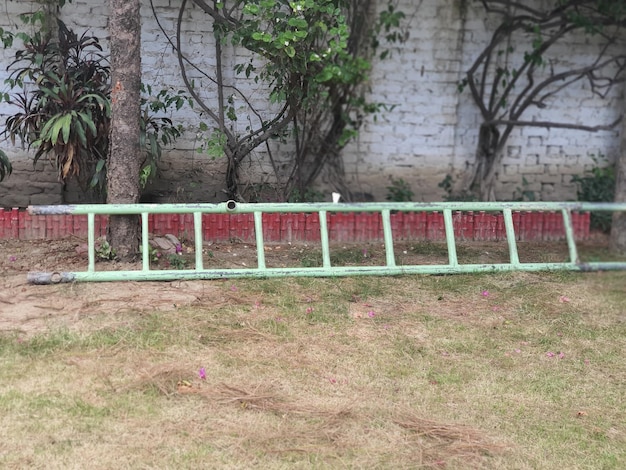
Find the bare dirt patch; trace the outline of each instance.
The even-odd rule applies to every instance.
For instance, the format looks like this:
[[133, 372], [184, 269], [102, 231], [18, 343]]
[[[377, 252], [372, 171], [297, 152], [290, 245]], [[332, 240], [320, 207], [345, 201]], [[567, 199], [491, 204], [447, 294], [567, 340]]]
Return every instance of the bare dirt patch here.
[[[201, 298], [212, 294], [216, 286], [206, 283], [189, 281], [167, 282], [132, 282], [64, 284], [34, 286], [27, 283], [26, 276], [29, 271], [49, 272], [86, 269], [87, 263], [85, 256], [77, 253], [81, 240], [67, 240], [55, 241], [0, 241], [0, 331], [12, 331], [24, 334], [40, 332], [52, 326], [70, 326], [82, 317], [97, 314], [120, 314], [130, 311], [165, 311], [192, 304]], [[117, 263], [110, 263], [110, 267], [115, 268]]]
[[[85, 250], [85, 240], [75, 237], [61, 240], [0, 240], [0, 331], [13, 331], [24, 335], [40, 332], [52, 326], [72, 327], [79, 319], [90, 315], [121, 314], [131, 311], [166, 311], [190, 305], [209, 298], [214, 302], [229, 301], [219, 297], [221, 281], [211, 282], [195, 281], [84, 283], [35, 286], [28, 284], [26, 278], [28, 272], [86, 271], [88, 262]], [[256, 266], [257, 256], [256, 245], [234, 242], [219, 244], [208, 243], [203, 246], [204, 266], [212, 268], [218, 267], [227, 269]], [[320, 246], [283, 244], [265, 246], [265, 255], [267, 267], [302, 267], [321, 266], [322, 256]], [[385, 249], [382, 243], [363, 244], [339, 244], [330, 248], [332, 265], [375, 266], [385, 265]], [[395, 248], [396, 264], [447, 264], [447, 250], [444, 243], [399, 243]], [[473, 243], [456, 247], [460, 263], [496, 263], [508, 261], [508, 251], [505, 242], [493, 243]], [[522, 262], [541, 261], [564, 261], [567, 257], [567, 248], [564, 243], [522, 244], [518, 247]], [[97, 263], [96, 270], [121, 270], [140, 269], [139, 263], [131, 265], [110, 261]], [[193, 244], [183, 244], [183, 254], [174, 260], [189, 268], [194, 266]], [[166, 256], [152, 264], [151, 269], [173, 269]], [[368, 307], [360, 307], [351, 313], [356, 317], [368, 317]], [[595, 240], [595, 244], [585, 247], [593, 252], [602, 249], [605, 240]]]

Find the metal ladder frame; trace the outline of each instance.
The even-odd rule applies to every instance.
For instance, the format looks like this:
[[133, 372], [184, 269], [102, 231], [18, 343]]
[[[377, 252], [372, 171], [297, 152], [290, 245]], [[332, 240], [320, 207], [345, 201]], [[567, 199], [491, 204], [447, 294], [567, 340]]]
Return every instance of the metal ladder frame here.
[[[88, 271], [43, 273], [34, 271], [28, 274], [28, 282], [35, 284], [92, 281], [166, 281], [186, 279], [213, 279], [255, 277], [311, 276], [316, 277], [368, 275], [447, 274], [483, 272], [565, 270], [573, 271], [626, 270], [626, 261], [580, 263], [571, 218], [571, 211], [589, 211], [626, 212], [626, 203], [544, 202], [490, 202], [388, 203], [280, 203], [254, 204], [229, 202], [215, 204], [98, 204], [31, 206], [27, 209], [33, 215], [87, 215], [88, 229]], [[319, 213], [322, 256], [322, 267], [271, 268], [265, 265], [262, 213]], [[202, 214], [209, 213], [253, 214], [257, 254], [257, 268], [215, 269], [205, 268], [202, 256]], [[381, 266], [332, 266], [327, 215], [332, 212], [380, 212], [382, 222], [386, 264]], [[449, 263], [436, 265], [396, 265], [390, 215], [393, 211], [418, 212], [442, 212]], [[459, 211], [502, 212], [509, 253], [509, 263], [479, 264], [462, 264], [458, 262], [452, 212]], [[121, 271], [95, 271], [95, 214], [122, 215], [141, 215], [142, 259], [141, 269]], [[519, 258], [512, 211], [561, 211], [570, 261], [558, 263], [522, 263]], [[150, 270], [148, 215], [152, 213], [193, 214], [194, 228], [195, 265], [193, 269], [173, 270]]]

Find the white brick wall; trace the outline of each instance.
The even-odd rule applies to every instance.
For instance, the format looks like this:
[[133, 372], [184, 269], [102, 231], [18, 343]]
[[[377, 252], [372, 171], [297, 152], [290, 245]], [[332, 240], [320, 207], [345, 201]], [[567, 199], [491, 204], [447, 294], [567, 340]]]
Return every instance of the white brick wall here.
[[[384, 200], [390, 176], [401, 177], [411, 184], [418, 200], [435, 200], [444, 196], [437, 184], [451, 171], [459, 179], [468, 166], [473, 164], [480, 116], [467, 91], [459, 95], [457, 84], [488, 40], [494, 21], [486, 19], [479, 2], [428, 0], [400, 0], [400, 8], [413, 18], [406, 43], [395, 46], [391, 59], [373, 62], [370, 100], [396, 105], [395, 110], [367, 120], [357, 140], [345, 148], [344, 157], [349, 187], [356, 192], [371, 193], [376, 200]], [[510, 200], [526, 178], [529, 188], [545, 199], [572, 199], [576, 194], [570, 178], [590, 168], [593, 155], [603, 154], [615, 159], [619, 142], [619, 130], [590, 133], [572, 130], [533, 128], [516, 129], [509, 139], [499, 174], [498, 198]], [[194, 151], [197, 144], [193, 131], [186, 134], [164, 158], [165, 193], [173, 198], [184, 194], [184, 200], [213, 200], [222, 198], [223, 160], [214, 162]], [[614, 121], [622, 109], [621, 90], [614, 90], [605, 101], [591, 95], [587, 84], [568, 89], [549, 109], [529, 111], [524, 119], [557, 120], [591, 125], [604, 124]], [[143, 1], [143, 81], [159, 88], [184, 89], [176, 58], [152, 14], [148, 0]], [[211, 72], [215, 66], [213, 33], [199, 8], [189, 8], [182, 38], [184, 51], [203, 69]], [[107, 3], [84, 0], [76, 0], [62, 10], [62, 19], [79, 32], [85, 29], [103, 39], [107, 36]], [[0, 206], [29, 204], [31, 196], [17, 197], [18, 180], [28, 178], [28, 165], [19, 163], [20, 170], [10, 178], [11, 186], [0, 182]], [[160, 22], [169, 34], [174, 35], [179, 2], [152, 0]], [[261, 90], [227, 68], [224, 75], [233, 84], [253, 93], [253, 102], [262, 107], [264, 118], [271, 115]], [[18, 23], [17, 13], [30, 10], [35, 1], [6, 2], [4, 14], [0, 15], [0, 26], [7, 28]], [[270, 171], [260, 148], [244, 171], [249, 179], [266, 180]], [[589, 38], [580, 38], [558, 54], [567, 61], [580, 62], [580, 55], [592, 48]], [[209, 79], [190, 70], [203, 97], [215, 100], [216, 92]], [[185, 108], [172, 117], [192, 130], [198, 124], [196, 111]], [[5, 69], [14, 51], [0, 50], [0, 80], [6, 77]], [[3, 147], [18, 161], [24, 161], [24, 153], [3, 143]], [[230, 55], [229, 66], [248, 61], [247, 57]], [[289, 147], [276, 145], [276, 158], [285, 157]], [[236, 124], [241, 130], [248, 124], [242, 117]], [[237, 104], [242, 115], [249, 114], [239, 100]], [[56, 181], [55, 171], [50, 171], [50, 186]], [[10, 112], [3, 103], [0, 118]], [[462, 14], [460, 5], [467, 4], [466, 15]], [[58, 189], [50, 200], [58, 200]], [[575, 46], [576, 56], [570, 53]]]

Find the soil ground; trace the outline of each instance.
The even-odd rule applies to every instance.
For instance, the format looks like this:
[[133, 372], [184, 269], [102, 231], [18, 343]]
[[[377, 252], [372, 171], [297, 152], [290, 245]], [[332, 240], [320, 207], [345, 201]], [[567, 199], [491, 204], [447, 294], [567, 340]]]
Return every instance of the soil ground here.
[[[70, 327], [82, 316], [96, 314], [119, 313], [132, 310], [165, 311], [192, 304], [218, 290], [219, 284], [226, 281], [125, 282], [105, 283], [82, 283], [31, 286], [27, 281], [27, 272], [54, 272], [87, 270], [86, 242], [75, 237], [59, 240], [0, 240], [0, 331], [10, 331], [24, 335], [34, 334], [56, 326]], [[204, 244], [203, 255], [205, 267], [227, 269], [256, 266], [256, 246], [234, 242], [221, 244]], [[265, 255], [267, 267], [309, 267], [321, 265], [321, 248], [315, 246], [282, 244], [265, 246]], [[331, 260], [334, 265], [385, 265], [385, 245], [378, 244], [342, 245], [331, 246]], [[424, 243], [403, 243], [394, 246], [397, 264], [446, 264], [447, 256], [446, 244]], [[461, 245], [456, 248], [460, 263], [491, 263], [508, 262], [508, 250], [505, 242]], [[564, 243], [518, 244], [521, 262], [558, 262], [567, 260], [567, 247]], [[183, 244], [183, 255], [162, 255], [150, 269], [172, 269], [170, 260], [185, 267], [193, 267], [193, 245]], [[579, 246], [580, 251], [593, 259], [602, 258], [606, 240], [597, 236], [593, 242]], [[121, 270], [140, 269], [140, 264], [130, 265], [112, 261], [98, 261], [96, 270]]]

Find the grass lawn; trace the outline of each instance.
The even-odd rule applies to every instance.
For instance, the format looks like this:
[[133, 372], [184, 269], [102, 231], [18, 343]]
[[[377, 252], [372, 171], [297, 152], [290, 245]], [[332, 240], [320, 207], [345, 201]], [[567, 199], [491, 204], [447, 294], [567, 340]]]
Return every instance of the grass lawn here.
[[[285, 469], [289, 468], [626, 469], [626, 272], [608, 273], [508, 273], [481, 275], [378, 277], [331, 279], [302, 278], [197, 282], [201, 287], [192, 303], [166, 311], [135, 307], [102, 314], [95, 302], [68, 326], [51, 325], [47, 330], [28, 334], [18, 330], [0, 333], [0, 468], [118, 469], [123, 468], [242, 468]], [[56, 295], [77, 296], [73, 286], [62, 286]], [[115, 284], [101, 284], [103, 290], [115, 288]], [[143, 288], [137, 295], [152, 295]]]

